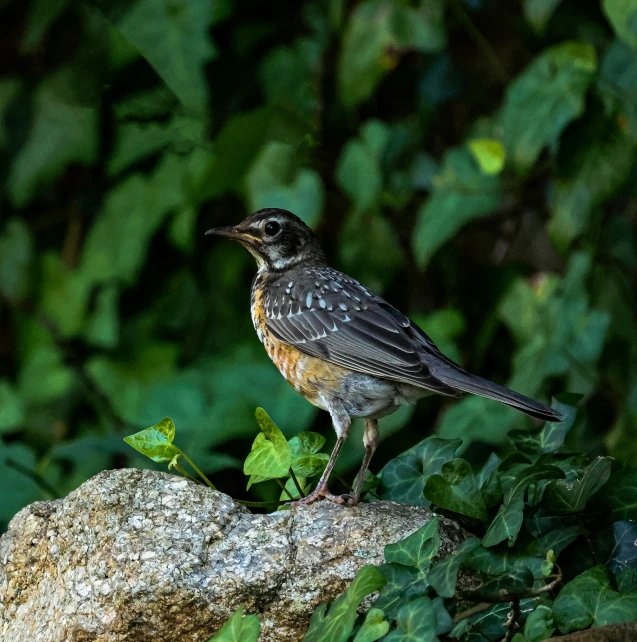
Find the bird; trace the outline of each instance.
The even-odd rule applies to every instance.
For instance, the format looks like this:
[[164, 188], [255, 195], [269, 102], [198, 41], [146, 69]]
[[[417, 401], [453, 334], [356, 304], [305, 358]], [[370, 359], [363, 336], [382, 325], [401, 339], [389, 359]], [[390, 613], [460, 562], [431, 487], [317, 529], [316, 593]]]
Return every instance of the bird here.
[[[430, 337], [416, 324], [389, 303], [353, 278], [329, 266], [318, 241], [311, 229], [293, 213], [277, 208], [264, 208], [250, 215], [237, 225], [210, 229], [205, 235], [216, 235], [237, 241], [256, 259], [257, 269], [251, 288], [251, 314], [254, 327], [269, 356], [286, 380], [310, 403], [329, 413], [336, 435], [336, 443], [315, 489], [294, 504], [308, 504], [324, 498], [340, 504], [356, 505], [359, 501], [366, 472], [379, 441], [378, 420], [427, 395], [435, 393], [451, 397], [472, 393], [506, 404], [540, 420], [555, 422], [562, 418], [559, 412], [530, 398], [468, 372], [441, 352]], [[351, 493], [333, 496], [328, 487], [328, 480], [348, 435], [353, 418], [365, 418], [364, 440], [365, 453]]]

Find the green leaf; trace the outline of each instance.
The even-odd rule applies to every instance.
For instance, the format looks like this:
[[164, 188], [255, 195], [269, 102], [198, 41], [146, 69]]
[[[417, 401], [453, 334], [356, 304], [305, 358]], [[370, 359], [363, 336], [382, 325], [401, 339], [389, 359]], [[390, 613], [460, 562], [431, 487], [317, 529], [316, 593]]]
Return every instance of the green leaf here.
[[240, 607], [213, 637], [208, 642], [257, 642], [261, 630], [259, 618], [255, 615], [243, 615], [244, 609]]
[[529, 567], [521, 566], [494, 576], [482, 575], [478, 577], [480, 584], [474, 589], [465, 592], [470, 596], [472, 601], [478, 601], [483, 600], [489, 602], [495, 602], [502, 598], [503, 595], [510, 594], [521, 594], [532, 588], [534, 581], [534, 577]]
[[508, 157], [519, 173], [527, 173], [534, 164], [545, 146], [554, 144], [566, 126], [584, 112], [586, 90], [593, 80], [597, 65], [595, 50], [590, 43], [574, 41], [564, 43], [547, 49], [530, 64], [508, 87], [502, 113], [502, 122], [504, 129], [504, 143]]
[[612, 511], [613, 515], [613, 520], [637, 520], [637, 469], [627, 468], [623, 468], [614, 472], [601, 493]]
[[443, 439], [436, 437], [428, 437], [419, 443], [387, 463], [380, 473], [385, 491], [383, 495], [383, 499], [415, 505], [430, 505], [423, 497], [423, 490], [428, 477], [433, 474], [440, 472], [443, 464], [453, 459], [456, 452], [462, 443], [460, 439]]
[[251, 209], [256, 210], [266, 207], [276, 207], [292, 211], [300, 217], [310, 226], [315, 226], [319, 221], [323, 210], [324, 192], [321, 177], [313, 170], [299, 167], [294, 147], [286, 143], [271, 141], [265, 145], [255, 160], [246, 177], [247, 190]]
[[320, 434], [312, 432], [301, 432], [294, 436], [288, 443], [290, 448], [291, 458], [291, 466], [296, 475], [300, 476], [309, 477], [319, 474], [324, 468], [330, 456], [326, 454], [317, 452], [324, 446], [325, 438]]
[[441, 172], [434, 180], [434, 189], [432, 194], [419, 210], [416, 225], [413, 232], [412, 243], [415, 255], [421, 267], [425, 266], [437, 250], [468, 222], [489, 215], [498, 209], [501, 203], [500, 182], [499, 177], [486, 174], [477, 166], [470, 151], [465, 148], [457, 148], [449, 151], [445, 156]]
[[504, 167], [505, 159], [505, 151], [504, 147], [500, 141], [496, 139], [481, 138], [479, 139], [473, 139], [468, 142], [468, 147], [483, 173], [490, 175], [496, 175], [500, 173]]
[[405, 602], [417, 596], [422, 596], [426, 594], [428, 589], [427, 574], [428, 567], [421, 571], [415, 567], [393, 563], [389, 563], [378, 567], [386, 581], [386, 583], [374, 605], [382, 609], [389, 620], [395, 619], [398, 611]]
[[187, 108], [197, 113], [207, 112], [209, 98], [208, 85], [205, 75], [205, 65], [216, 53], [209, 36], [209, 28], [222, 17], [225, 10], [223, 2], [200, 2], [196, 0], [184, 0], [176, 4], [170, 0], [138, 0], [117, 24], [121, 32], [140, 52], [167, 85]]
[[0, 236], [0, 293], [8, 299], [18, 301], [23, 299], [29, 294], [31, 285], [31, 271], [34, 255], [34, 244], [28, 227], [23, 220], [15, 218], [6, 222]]
[[70, 69], [64, 68], [49, 77], [35, 90], [32, 121], [27, 139], [14, 158], [8, 178], [8, 191], [14, 206], [18, 208], [24, 207], [44, 189], [61, 176], [67, 166], [73, 163], [90, 166], [97, 158], [98, 150], [97, 112], [94, 106], [77, 96], [77, 80]]
[[5, 121], [5, 111], [12, 105], [14, 100], [18, 94], [21, 87], [21, 83], [17, 78], [11, 77], [4, 77], [0, 79], [0, 150], [5, 146], [8, 141], [8, 130]]
[[514, 543], [523, 521], [524, 501], [524, 494], [529, 485], [545, 479], [559, 479], [564, 477], [563, 471], [553, 465], [541, 465], [531, 466], [522, 471], [516, 478], [504, 497], [504, 501], [497, 514], [487, 531], [482, 541], [483, 546], [490, 547], [508, 538], [510, 545]]
[[438, 562], [434, 564], [428, 574], [427, 579], [429, 583], [436, 591], [440, 596], [450, 598], [454, 596], [458, 572], [461, 566], [469, 554], [480, 546], [480, 540], [476, 538], [471, 538], [464, 541], [453, 553], [448, 555]]
[[637, 49], [637, 0], [602, 0], [602, 7], [605, 14], [619, 38], [620, 38], [634, 49]]
[[572, 512], [578, 512], [583, 509], [588, 499], [602, 487], [610, 479], [611, 467], [611, 457], [598, 457], [587, 466], [581, 479], [573, 481], [564, 480], [550, 483], [547, 487], [544, 496], [544, 502], [547, 508], [557, 513]]
[[543, 33], [550, 19], [562, 0], [524, 0], [523, 8], [526, 19], [536, 32]]
[[381, 609], [373, 608], [368, 612], [362, 625], [352, 642], [374, 642], [384, 636], [388, 631], [390, 626], [389, 622], [384, 619], [384, 613]]
[[363, 599], [384, 586], [385, 581], [380, 571], [373, 565], [361, 567], [348, 590], [334, 601], [326, 613], [324, 607], [313, 614], [308, 631], [303, 639], [306, 642], [321, 642], [326, 639], [332, 642], [345, 642], [353, 631], [357, 615], [357, 611]]
[[425, 525], [401, 541], [385, 546], [384, 553], [385, 558], [388, 563], [395, 563], [407, 566], [414, 566], [421, 570], [425, 570], [429, 568], [430, 561], [438, 553], [440, 545], [439, 528], [439, 519], [436, 515]]
[[608, 565], [609, 569], [618, 576], [622, 573], [630, 571], [634, 574], [637, 573], [637, 523], [628, 521], [620, 521], [613, 524], [614, 545]]
[[558, 422], [547, 422], [539, 432], [531, 432], [526, 430], [512, 431], [507, 435], [519, 452], [531, 455], [551, 453], [558, 451], [561, 447], [567, 434], [573, 426], [577, 413], [575, 405], [581, 396], [566, 393], [553, 400], [551, 406], [562, 414], [563, 419]]
[[552, 613], [550, 608], [544, 605], [539, 605], [528, 617], [525, 623], [524, 630], [524, 634], [522, 638], [522, 642], [541, 642], [552, 637], [555, 630], [553, 623]]
[[166, 417], [156, 425], [135, 433], [124, 438], [124, 441], [141, 453], [156, 462], [170, 462], [180, 451], [177, 447], [172, 444], [175, 434], [175, 426], [173, 422], [170, 418]]
[[637, 620], [637, 593], [629, 594], [621, 594], [612, 589], [608, 570], [601, 566], [597, 566], [586, 571], [567, 584], [560, 592], [553, 605], [552, 611], [555, 623], [563, 634], [587, 628], [592, 625], [597, 627], [602, 625], [633, 621]]
[[254, 483], [258, 483], [256, 478], [260, 481], [288, 476], [292, 460], [290, 447], [285, 437], [276, 425], [262, 408], [257, 408], [256, 413], [257, 421], [262, 432], [255, 439], [250, 453], [244, 463], [244, 474], [252, 476], [248, 484], [248, 489]]
[[443, 508], [465, 515], [486, 521], [488, 517], [481, 494], [478, 488], [470, 464], [462, 459], [454, 459], [442, 466], [440, 474], [431, 475], [427, 480], [424, 489], [424, 495], [426, 499]]
[[24, 403], [18, 392], [8, 380], [4, 379], [0, 379], [0, 433], [5, 432], [9, 432], [20, 427], [24, 419], [25, 413]]
[[341, 53], [338, 61], [337, 76], [340, 96], [344, 106], [352, 108], [370, 97], [384, 76], [396, 65], [398, 52], [409, 49], [430, 52], [439, 50], [444, 45], [443, 12], [441, 3], [437, 1], [418, 3], [414, 6], [387, 0], [368, 0], [355, 6], [350, 16], [343, 38]]
[[436, 635], [436, 618], [434, 609], [431, 600], [427, 597], [421, 597], [410, 602], [402, 607], [399, 611], [396, 619], [397, 625], [397, 629], [389, 634], [385, 639], [386, 642], [438, 642], [438, 638]]
[[588, 119], [563, 139], [560, 152], [560, 166], [562, 170], [555, 184], [551, 202], [552, 215], [548, 228], [550, 235], [558, 248], [565, 249], [586, 229], [595, 210], [616, 193], [629, 176], [634, 162], [634, 149], [633, 142], [620, 128], [616, 118], [596, 117], [593, 111], [593, 117]]

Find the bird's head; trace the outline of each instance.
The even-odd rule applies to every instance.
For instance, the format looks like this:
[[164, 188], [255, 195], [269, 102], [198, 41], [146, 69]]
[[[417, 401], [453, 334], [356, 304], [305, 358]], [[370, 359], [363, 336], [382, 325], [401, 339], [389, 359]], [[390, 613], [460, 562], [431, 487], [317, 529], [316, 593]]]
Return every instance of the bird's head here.
[[267, 208], [260, 210], [249, 216], [236, 226], [209, 229], [206, 233], [227, 237], [239, 241], [255, 258], [259, 268], [275, 271], [283, 271], [299, 264], [325, 264], [325, 257], [311, 229], [299, 218], [288, 211], [276, 208]]

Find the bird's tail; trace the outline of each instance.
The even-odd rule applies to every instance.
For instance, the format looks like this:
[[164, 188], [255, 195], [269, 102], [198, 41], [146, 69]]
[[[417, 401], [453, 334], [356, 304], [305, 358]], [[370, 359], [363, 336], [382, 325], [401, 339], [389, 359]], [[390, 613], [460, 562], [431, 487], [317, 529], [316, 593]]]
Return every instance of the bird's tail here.
[[544, 421], [556, 422], [562, 420], [562, 415], [557, 411], [537, 401], [487, 380], [459, 369], [445, 367], [435, 370], [435, 377], [453, 388], [485, 397], [515, 408], [531, 416]]

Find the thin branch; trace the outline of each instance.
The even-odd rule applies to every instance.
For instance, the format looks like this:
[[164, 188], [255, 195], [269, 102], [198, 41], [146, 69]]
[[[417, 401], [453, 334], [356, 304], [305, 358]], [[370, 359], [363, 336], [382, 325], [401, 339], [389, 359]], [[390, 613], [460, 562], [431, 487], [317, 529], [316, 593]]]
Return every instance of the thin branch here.
[[520, 605], [519, 600], [513, 600], [511, 603], [511, 609], [509, 612], [507, 621], [505, 622], [506, 634], [502, 642], [511, 642], [519, 627], [518, 620], [521, 614], [520, 611]]
[[289, 472], [294, 484], [295, 484], [296, 488], [299, 493], [300, 498], [304, 498], [306, 496], [293, 470], [290, 466], [289, 471]]
[[208, 486], [213, 490], [217, 490], [216, 488], [210, 481], [194, 463], [186, 454], [186, 453], [179, 449], [179, 452], [193, 469], [206, 484]]
[[494, 605], [490, 602], [482, 602], [456, 615], [453, 619], [453, 623], [456, 624], [474, 615], [484, 611]]
[[295, 499], [283, 483], [279, 478], [276, 478], [275, 480], [281, 488], [282, 488], [283, 492], [287, 494], [290, 500], [294, 501]]

